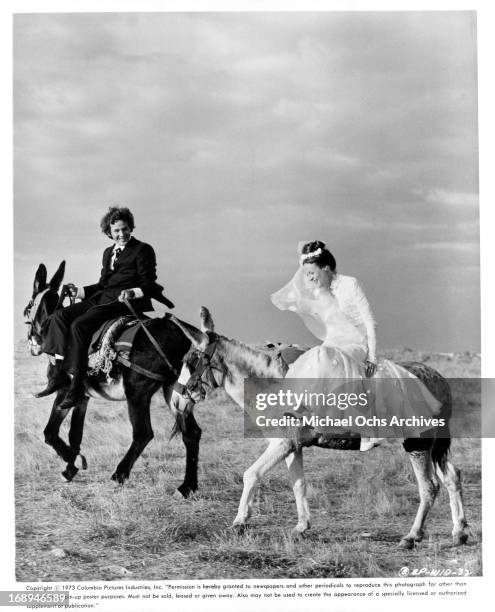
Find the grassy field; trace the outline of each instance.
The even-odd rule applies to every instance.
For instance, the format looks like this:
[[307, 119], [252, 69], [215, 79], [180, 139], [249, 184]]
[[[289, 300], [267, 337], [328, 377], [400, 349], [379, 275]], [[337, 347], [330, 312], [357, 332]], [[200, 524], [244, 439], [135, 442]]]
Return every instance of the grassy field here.
[[[46, 359], [29, 357], [23, 345], [18, 345], [15, 356], [16, 574], [21, 581], [136, 580], [251, 578], [292, 578], [397, 576], [400, 567], [467, 570], [473, 575], [481, 575], [481, 459], [479, 440], [453, 440], [452, 460], [462, 470], [465, 504], [470, 530], [468, 545], [454, 549], [450, 543], [451, 521], [447, 492], [442, 490], [429, 517], [426, 539], [413, 551], [401, 551], [396, 544], [411, 526], [418, 502], [417, 488], [410, 464], [399, 441], [390, 441], [367, 453], [306, 449], [305, 462], [313, 527], [305, 539], [294, 543], [288, 535], [296, 520], [296, 509], [284, 464], [275, 469], [264, 482], [258, 494], [251, 529], [241, 538], [230, 530], [242, 489], [242, 474], [266, 445], [262, 440], [244, 440], [242, 411], [221, 392], [197, 408], [196, 415], [203, 432], [200, 454], [200, 489], [192, 499], [179, 501], [172, 495], [183, 478], [185, 451], [180, 438], [169, 440], [173, 420], [159, 395], [153, 399], [152, 416], [155, 437], [136, 464], [129, 481], [123, 488], [110, 481], [111, 474], [128, 447], [132, 436], [124, 403], [90, 400], [82, 449], [90, 468], [78, 474], [73, 484], [63, 484], [61, 474], [64, 464], [42, 440], [52, 401], [48, 398], [35, 400], [31, 393], [43, 387]], [[387, 357], [423, 360], [448, 377], [479, 377], [479, 356], [470, 354], [420, 354], [408, 350], [387, 353]]]

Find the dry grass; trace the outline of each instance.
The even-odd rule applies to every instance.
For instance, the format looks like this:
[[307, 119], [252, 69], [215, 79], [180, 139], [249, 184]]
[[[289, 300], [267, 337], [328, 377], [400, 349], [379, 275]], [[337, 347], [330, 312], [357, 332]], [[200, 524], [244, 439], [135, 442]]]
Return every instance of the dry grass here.
[[[395, 576], [402, 566], [458, 570], [464, 567], [477, 576], [481, 573], [481, 465], [479, 440], [454, 440], [451, 458], [463, 471], [466, 510], [471, 530], [468, 546], [453, 548], [450, 540], [451, 522], [447, 493], [442, 491], [429, 518], [427, 539], [412, 552], [399, 549], [396, 542], [409, 530], [419, 500], [412, 470], [399, 442], [387, 442], [383, 447], [366, 454], [312, 449], [304, 452], [313, 522], [309, 536], [300, 542], [292, 542], [288, 533], [296, 521], [295, 505], [285, 469], [282, 465], [268, 476], [258, 493], [251, 529], [241, 538], [230, 530], [242, 487], [242, 473], [265, 447], [262, 440], [244, 440], [242, 412], [222, 394], [197, 408], [197, 419], [203, 430], [200, 458], [200, 492], [191, 499], [178, 502], [172, 495], [183, 478], [185, 452], [180, 438], [168, 441], [173, 422], [159, 395], [153, 399], [152, 415], [155, 437], [134, 468], [130, 481], [123, 487], [110, 482], [110, 475], [130, 444], [131, 432], [124, 404], [90, 401], [82, 449], [89, 462], [88, 472], [80, 472], [72, 484], [63, 484], [60, 474], [64, 464], [43, 441], [43, 431], [51, 406], [51, 399], [34, 400], [30, 393], [43, 385], [45, 361], [29, 357], [21, 345], [16, 352], [16, 495], [17, 579], [27, 581], [126, 580], [145, 580], [218, 578], [293, 578]], [[422, 359], [448, 376], [479, 376], [479, 358], [475, 355], [420, 355], [407, 351], [388, 355], [397, 359]]]

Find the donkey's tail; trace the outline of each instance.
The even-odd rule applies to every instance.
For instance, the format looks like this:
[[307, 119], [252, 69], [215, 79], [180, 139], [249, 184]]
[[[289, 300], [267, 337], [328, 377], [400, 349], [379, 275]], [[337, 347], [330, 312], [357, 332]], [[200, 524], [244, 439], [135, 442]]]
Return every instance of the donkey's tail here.
[[441, 390], [442, 404], [439, 415], [439, 418], [444, 420], [444, 424], [438, 427], [432, 449], [432, 458], [434, 465], [438, 465], [442, 470], [448, 456], [451, 444], [451, 436], [449, 426], [449, 422], [452, 415], [452, 395], [450, 387], [445, 379], [442, 378]]
[[443, 469], [448, 455], [451, 443], [451, 438], [449, 426], [449, 422], [452, 415], [452, 394], [448, 382], [440, 373], [429, 366], [416, 362], [399, 362], [399, 365], [404, 367], [421, 381], [435, 398], [442, 403], [437, 418], [443, 422], [443, 424], [435, 428], [422, 433], [419, 438], [408, 439], [404, 441], [404, 447], [407, 452], [412, 452], [416, 450], [424, 450], [431, 449], [431, 454], [433, 463]]
[[[451, 444], [451, 437], [440, 437], [435, 439], [432, 449], [432, 458], [434, 465], [438, 465], [442, 469], [448, 456]], [[448, 432], [448, 424], [447, 427], [447, 432], [444, 431], [440, 432], [443, 435]]]

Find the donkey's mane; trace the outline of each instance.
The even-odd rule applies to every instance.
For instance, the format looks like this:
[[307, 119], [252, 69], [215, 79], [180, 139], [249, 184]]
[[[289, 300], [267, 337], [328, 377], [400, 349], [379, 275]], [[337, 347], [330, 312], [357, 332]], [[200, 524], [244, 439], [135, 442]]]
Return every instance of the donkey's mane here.
[[284, 377], [284, 373], [280, 363], [277, 359], [260, 349], [256, 349], [236, 340], [220, 336], [221, 344], [224, 349], [227, 360], [233, 360], [238, 368], [242, 370], [246, 370], [250, 376], [262, 378], [270, 377], [275, 378], [280, 378]]

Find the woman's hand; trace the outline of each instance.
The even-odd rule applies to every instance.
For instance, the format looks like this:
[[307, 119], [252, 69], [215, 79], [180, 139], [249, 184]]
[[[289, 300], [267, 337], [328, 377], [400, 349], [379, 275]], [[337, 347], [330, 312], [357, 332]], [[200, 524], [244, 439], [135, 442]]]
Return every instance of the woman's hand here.
[[365, 374], [367, 378], [369, 378], [373, 377], [376, 371], [377, 367], [376, 363], [373, 362], [369, 360], [368, 359], [365, 363]]

